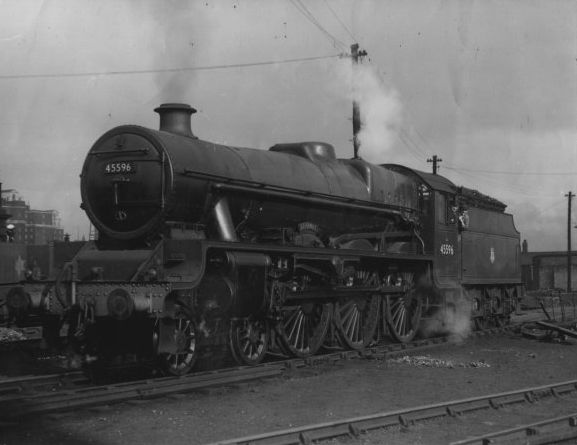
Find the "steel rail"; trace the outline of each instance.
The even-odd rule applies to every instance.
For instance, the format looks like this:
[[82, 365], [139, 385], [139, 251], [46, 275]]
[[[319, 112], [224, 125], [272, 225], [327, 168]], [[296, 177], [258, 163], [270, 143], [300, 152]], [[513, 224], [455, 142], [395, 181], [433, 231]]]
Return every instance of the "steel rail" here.
[[112, 403], [137, 399], [145, 399], [177, 393], [183, 393], [197, 389], [236, 383], [275, 376], [282, 374], [283, 366], [273, 364], [258, 368], [242, 367], [210, 372], [191, 374], [179, 377], [168, 377], [115, 384], [64, 390], [56, 392], [45, 392], [27, 395], [10, 395], [0, 396], [0, 418], [11, 418], [35, 414], [74, 409], [97, 405]]
[[[0, 379], [0, 416], [7, 410], [2, 405], [18, 407], [14, 414], [35, 413], [56, 411], [101, 403], [114, 402], [132, 399], [135, 392], [142, 398], [152, 396], [179, 392], [238, 381], [256, 379], [277, 375], [288, 369], [295, 369], [343, 360], [348, 360], [366, 357], [377, 358], [389, 357], [398, 353], [407, 353], [446, 343], [447, 338], [435, 338], [427, 340], [420, 340], [407, 344], [392, 344], [369, 348], [359, 351], [341, 351], [300, 359], [282, 359], [249, 367], [243, 367], [194, 373], [179, 377], [154, 378], [97, 386], [81, 386], [77, 388], [70, 388], [71, 384], [88, 382], [87, 377], [80, 371], [43, 375], [30, 375], [22, 377]], [[76, 400], [78, 393], [85, 402]], [[162, 389], [149, 389], [158, 384]], [[228, 373], [232, 375], [232, 381], [227, 378]]]
[[509, 405], [520, 403], [532, 403], [540, 398], [563, 395], [577, 391], [577, 379], [553, 384], [516, 390], [416, 407], [386, 412], [322, 423], [309, 425], [262, 434], [216, 442], [210, 445], [308, 445], [314, 441], [325, 440], [341, 436], [350, 436], [357, 437], [363, 433], [376, 429], [399, 427], [408, 427], [422, 421], [447, 417], [456, 417], [470, 412], [492, 408], [496, 409]]
[[[344, 350], [306, 358], [288, 359], [284, 358], [254, 366], [240, 367], [193, 373], [184, 376], [155, 378], [96, 386], [84, 386], [77, 388], [69, 388], [65, 383], [67, 378], [80, 378], [81, 374], [76, 372], [44, 376], [29, 376], [22, 378], [0, 380], [0, 416], [11, 417], [67, 410], [102, 404], [114, 403], [136, 399], [145, 399], [159, 396], [185, 392], [212, 386], [218, 386], [276, 376], [288, 369], [295, 369], [339, 361], [363, 358], [384, 359], [448, 344], [450, 337], [435, 337], [427, 339], [421, 339], [406, 344], [394, 343], [369, 347], [361, 350]], [[515, 326], [507, 326], [474, 332], [475, 336], [491, 335], [508, 331]], [[51, 385], [50, 391], [31, 393], [27, 390]]]
[[87, 377], [80, 371], [71, 371], [62, 373], [39, 375], [30, 375], [11, 378], [6, 378], [0, 379], [0, 395], [4, 395], [10, 393], [19, 393], [36, 388], [49, 386], [60, 387], [68, 385], [87, 381]]
[[484, 445], [490, 443], [519, 443], [535, 445], [542, 444], [557, 443], [577, 438], [577, 413], [573, 413], [568, 415], [508, 429], [450, 443], [450, 445], [473, 445], [477, 444]]

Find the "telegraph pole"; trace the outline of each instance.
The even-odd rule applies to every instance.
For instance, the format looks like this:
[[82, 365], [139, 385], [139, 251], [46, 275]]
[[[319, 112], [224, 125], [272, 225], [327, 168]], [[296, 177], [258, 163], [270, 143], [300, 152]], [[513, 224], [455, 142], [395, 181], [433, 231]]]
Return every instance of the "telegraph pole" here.
[[438, 167], [438, 163], [442, 162], [442, 159], [437, 156], [438, 155], [433, 155], [432, 160], [431, 158], [427, 159], [428, 164], [429, 163], [433, 163], [433, 174], [436, 175], [437, 173]]
[[572, 268], [571, 253], [571, 204], [572, 198], [576, 195], [570, 191], [564, 196], [568, 198], [568, 214], [567, 237], [567, 292], [572, 292], [572, 285], [571, 266]]
[[361, 127], [361, 122], [359, 105], [356, 99], [355, 89], [355, 75], [354, 68], [359, 62], [363, 57], [367, 55], [367, 52], [363, 50], [359, 50], [359, 45], [356, 43], [351, 45], [351, 54], [353, 66], [353, 114], [352, 118], [353, 128], [353, 139], [354, 159], [358, 159], [358, 155], [360, 144], [358, 137]]

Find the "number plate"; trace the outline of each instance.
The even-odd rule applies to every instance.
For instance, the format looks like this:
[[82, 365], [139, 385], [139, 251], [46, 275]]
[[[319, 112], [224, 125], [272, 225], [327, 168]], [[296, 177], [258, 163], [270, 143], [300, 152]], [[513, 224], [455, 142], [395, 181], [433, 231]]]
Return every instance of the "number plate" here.
[[134, 162], [123, 161], [119, 162], [111, 162], [107, 163], [104, 167], [104, 174], [129, 174], [136, 173], [136, 165]]
[[442, 255], [454, 256], [454, 249], [453, 245], [449, 244], [441, 244], [440, 249], [441, 256]]

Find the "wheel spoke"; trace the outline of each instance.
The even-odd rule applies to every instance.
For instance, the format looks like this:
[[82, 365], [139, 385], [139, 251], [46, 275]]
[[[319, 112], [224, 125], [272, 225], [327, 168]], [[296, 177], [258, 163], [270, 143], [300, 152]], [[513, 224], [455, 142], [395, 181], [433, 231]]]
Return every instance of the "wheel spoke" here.
[[399, 314], [395, 321], [395, 327], [397, 331], [398, 332], [402, 334], [403, 332], [402, 330], [404, 318], [405, 318], [405, 309], [401, 305]]
[[[351, 301], [352, 302], [348, 302], [343, 306], [341, 308], [341, 319], [343, 323], [343, 324], [350, 319], [350, 318], [353, 314], [355, 307], [354, 303]], [[346, 315], [342, 316], [343, 312]]]
[[[158, 357], [164, 370], [169, 374], [174, 375], [182, 375], [187, 373], [191, 370], [195, 363], [197, 358], [197, 354], [195, 330], [195, 326], [193, 321], [187, 318], [180, 308], [176, 313], [176, 317], [172, 321], [172, 327], [171, 338], [174, 343], [175, 353], [160, 353]], [[158, 338], [158, 330], [153, 336]], [[154, 330], [158, 329], [157, 325]]]
[[[408, 289], [404, 295], [391, 296], [387, 297], [387, 305], [384, 309], [384, 319], [391, 335], [397, 341], [404, 343], [412, 340], [416, 333], [420, 322], [421, 303], [413, 288], [408, 285]], [[411, 274], [406, 280], [413, 277]]]
[[[303, 312], [299, 311], [297, 326], [295, 337], [295, 342], [298, 342], [303, 333], [305, 320], [305, 316]], [[296, 347], [296, 343], [295, 344]]]
[[300, 349], [304, 351], [308, 348], [309, 339], [310, 333], [311, 318], [303, 313], [303, 326], [301, 338], [301, 344]]
[[302, 318], [301, 340], [301, 345], [300, 349], [304, 351], [307, 347], [308, 342], [307, 342], [309, 335], [309, 325], [310, 317], [303, 313]]
[[296, 323], [296, 319], [297, 319], [300, 313], [300, 311], [301, 310], [297, 309], [293, 311], [292, 310], [291, 314], [285, 323], [285, 329], [290, 326], [292, 326]]
[[299, 319], [301, 314], [300, 310], [296, 310], [291, 316], [285, 326], [286, 329], [286, 326], [290, 327], [290, 331], [288, 335], [288, 339], [293, 338], [294, 333], [297, 328]]
[[[330, 315], [332, 311], [332, 306], [327, 304], [310, 303], [305, 306], [301, 306], [294, 308], [294, 312], [298, 312], [298, 316], [288, 311], [283, 312], [284, 318], [277, 326], [279, 340], [286, 353], [299, 357], [306, 357], [315, 353], [320, 347], [324, 341], [330, 321]], [[342, 315], [346, 315], [345, 311]]]
[[[255, 365], [261, 362], [264, 358], [267, 352], [270, 334], [268, 323], [264, 320], [245, 319], [247, 320], [235, 321], [231, 322], [229, 338], [230, 348], [233, 358], [241, 365]], [[292, 317], [296, 313], [291, 313]]]
[[344, 324], [344, 329], [347, 335], [350, 336], [351, 331], [351, 327], [354, 325], [355, 319], [355, 314], [351, 309], [351, 314], [349, 318], [347, 319], [346, 323], [342, 323]]
[[351, 337], [352, 337], [354, 341], [358, 341], [359, 337], [359, 330], [361, 322], [360, 316], [360, 312], [358, 310], [355, 314], [355, 321]]
[[403, 310], [403, 305], [401, 304], [401, 300], [399, 297], [393, 304], [393, 306], [396, 307], [393, 313], [392, 319], [393, 318], [394, 320], [398, 319], [399, 313], [399, 312]]
[[337, 338], [341, 346], [357, 350], [367, 345], [371, 342], [376, 331], [379, 318], [379, 296], [359, 297], [342, 302], [342, 306], [337, 305], [335, 309], [335, 326], [338, 334]]
[[360, 315], [360, 314], [357, 310], [355, 313], [354, 322], [352, 327], [350, 336], [351, 338], [354, 342], [358, 342], [359, 338]]
[[303, 313], [299, 311], [299, 314], [296, 333], [294, 337], [294, 347], [299, 347], [297, 346], [304, 331], [304, 326], [305, 318]]

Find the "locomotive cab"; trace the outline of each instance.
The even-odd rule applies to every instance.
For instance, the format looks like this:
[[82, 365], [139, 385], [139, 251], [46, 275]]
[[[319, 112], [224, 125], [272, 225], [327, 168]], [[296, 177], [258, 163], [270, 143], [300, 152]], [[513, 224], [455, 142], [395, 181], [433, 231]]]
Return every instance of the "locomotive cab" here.
[[[441, 176], [419, 171], [395, 164], [383, 164], [384, 168], [401, 173], [412, 178], [418, 185], [419, 208], [423, 215], [421, 232], [424, 243], [426, 253], [435, 256], [436, 260], [442, 263], [443, 257], [454, 257], [459, 251], [458, 245], [457, 228], [456, 193], [457, 187], [449, 180]], [[453, 282], [458, 279], [457, 272], [450, 270], [456, 261], [451, 261], [444, 265], [436, 276], [440, 285], [446, 281]]]

